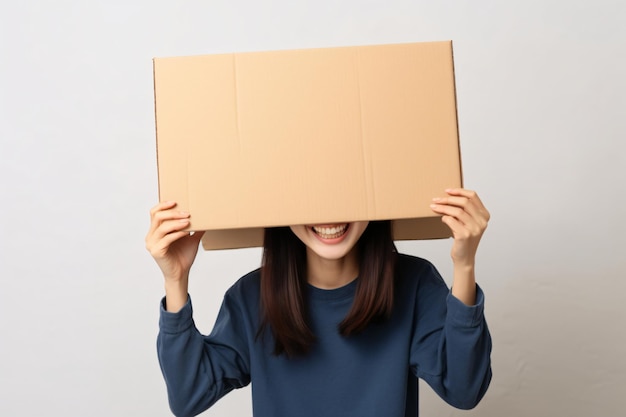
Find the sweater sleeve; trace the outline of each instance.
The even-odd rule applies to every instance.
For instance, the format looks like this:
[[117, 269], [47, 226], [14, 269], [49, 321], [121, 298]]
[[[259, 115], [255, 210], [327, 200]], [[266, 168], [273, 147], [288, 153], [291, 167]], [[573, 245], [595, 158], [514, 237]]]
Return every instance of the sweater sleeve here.
[[414, 332], [411, 348], [411, 367], [415, 375], [428, 383], [439, 396], [452, 406], [462, 409], [471, 409], [477, 405], [486, 392], [492, 376], [490, 356], [492, 344], [490, 334], [484, 316], [484, 294], [478, 285], [475, 306], [467, 306], [453, 296], [435, 269], [431, 265], [433, 276], [437, 279], [431, 279], [426, 285], [419, 285]]
[[193, 321], [191, 300], [177, 313], [167, 312], [164, 307], [165, 299], [162, 299], [159, 324], [160, 329], [157, 341], [157, 349], [160, 366], [166, 383], [170, 407], [174, 415], [179, 417], [196, 415], [207, 409], [223, 396], [232, 390], [249, 384], [250, 380], [248, 348], [245, 335], [241, 327], [240, 312], [235, 302], [226, 295], [212, 333], [208, 336], [201, 335]]

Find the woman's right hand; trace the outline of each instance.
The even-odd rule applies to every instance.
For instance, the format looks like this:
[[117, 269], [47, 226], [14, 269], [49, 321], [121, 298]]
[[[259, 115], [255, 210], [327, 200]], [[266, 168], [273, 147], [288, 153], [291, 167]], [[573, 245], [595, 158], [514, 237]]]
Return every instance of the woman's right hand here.
[[145, 239], [146, 247], [159, 266], [167, 283], [180, 283], [187, 280], [189, 272], [196, 256], [201, 238], [204, 232], [191, 233], [184, 230], [189, 224], [190, 214], [177, 210], [175, 202], [162, 202], [153, 207], [150, 212], [151, 218], [150, 228]]

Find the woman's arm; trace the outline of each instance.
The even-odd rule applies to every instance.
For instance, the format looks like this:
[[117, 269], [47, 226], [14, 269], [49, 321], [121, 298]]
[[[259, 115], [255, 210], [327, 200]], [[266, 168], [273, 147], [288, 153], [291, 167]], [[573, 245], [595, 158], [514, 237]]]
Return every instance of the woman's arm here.
[[431, 208], [434, 212], [442, 215], [442, 220], [452, 230], [454, 241], [451, 252], [454, 267], [453, 278], [452, 294], [466, 305], [474, 305], [476, 301], [475, 258], [479, 243], [490, 218], [490, 214], [485, 207], [476, 192], [463, 189], [446, 189], [447, 197], [434, 198]]
[[247, 359], [247, 347], [237, 325], [238, 308], [226, 296], [217, 320], [216, 329], [210, 336], [203, 336], [195, 327], [191, 302], [188, 295], [189, 272], [195, 259], [203, 232], [191, 233], [185, 230], [189, 225], [190, 214], [176, 209], [176, 202], [164, 202], [152, 207], [150, 228], [145, 239], [146, 247], [157, 263], [163, 274], [166, 297], [162, 301], [157, 342], [158, 357], [162, 373], [166, 383], [171, 411], [178, 416], [193, 416], [205, 410], [229, 391], [246, 385], [250, 382]]
[[411, 348], [410, 364], [415, 375], [427, 382], [440, 397], [453, 406], [463, 409], [470, 409], [477, 405], [487, 390], [491, 379], [491, 338], [484, 316], [484, 296], [479, 286], [475, 286], [476, 304], [471, 306], [466, 305], [452, 294], [435, 268], [431, 267], [420, 280], [415, 313], [416, 318]]
[[163, 274], [165, 282], [166, 302], [166, 311], [171, 312], [177, 312], [186, 304], [188, 296], [188, 279], [190, 269], [194, 261], [203, 232], [192, 233], [183, 230], [189, 226], [189, 213], [177, 210], [175, 202], [163, 202], [152, 208], [150, 212], [151, 218], [151, 223], [149, 231], [145, 239], [146, 247], [157, 263]]
[[179, 312], [173, 313], [167, 312], [162, 307], [157, 342], [158, 359], [167, 388], [169, 404], [173, 414], [179, 417], [195, 416], [210, 407], [223, 396], [234, 389], [245, 386], [250, 383], [249, 358], [246, 333], [242, 325], [241, 311], [237, 306], [237, 301], [227, 293], [212, 332], [209, 336], [201, 335], [194, 324], [192, 304], [190, 298]]
[[474, 407], [486, 392], [491, 379], [491, 362], [490, 357], [492, 345], [491, 338], [484, 316], [484, 295], [476, 284], [475, 273], [475, 258], [480, 240], [487, 227], [490, 215], [475, 191], [461, 189], [446, 189], [446, 197], [434, 198], [431, 208], [434, 212], [442, 215], [442, 221], [451, 229], [454, 240], [451, 251], [453, 266], [453, 285], [450, 293], [444, 298], [447, 289], [442, 286], [435, 291], [438, 295], [432, 294], [422, 305], [433, 303], [417, 315], [421, 323], [418, 326], [418, 343], [414, 346], [415, 352], [416, 371], [441, 397], [454, 406], [465, 409]]

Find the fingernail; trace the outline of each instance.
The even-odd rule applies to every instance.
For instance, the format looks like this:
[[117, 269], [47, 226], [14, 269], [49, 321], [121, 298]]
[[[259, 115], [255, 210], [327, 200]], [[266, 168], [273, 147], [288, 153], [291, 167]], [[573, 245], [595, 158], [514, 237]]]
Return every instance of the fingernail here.
[[442, 198], [437, 197], [436, 197], [431, 200], [437, 202], [442, 200], [440, 199]]
[[189, 216], [189, 213], [184, 211], [180, 211], [179, 214], [182, 216]]

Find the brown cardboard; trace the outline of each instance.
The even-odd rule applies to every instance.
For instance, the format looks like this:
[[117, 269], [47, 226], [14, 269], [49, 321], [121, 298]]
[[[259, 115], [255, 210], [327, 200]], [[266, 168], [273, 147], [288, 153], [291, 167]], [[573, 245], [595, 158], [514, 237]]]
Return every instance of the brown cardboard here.
[[154, 59], [155, 107], [160, 201], [177, 200], [179, 209], [191, 212], [191, 230], [207, 230], [203, 242], [205, 249], [214, 249], [262, 246], [262, 228], [295, 224], [314, 224], [364, 220], [393, 219], [395, 240], [450, 237], [450, 231], [429, 208], [432, 197], [441, 195], [446, 187], [462, 187], [462, 181], [457, 124], [452, 45], [450, 41], [421, 43], [211, 55]]

